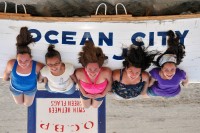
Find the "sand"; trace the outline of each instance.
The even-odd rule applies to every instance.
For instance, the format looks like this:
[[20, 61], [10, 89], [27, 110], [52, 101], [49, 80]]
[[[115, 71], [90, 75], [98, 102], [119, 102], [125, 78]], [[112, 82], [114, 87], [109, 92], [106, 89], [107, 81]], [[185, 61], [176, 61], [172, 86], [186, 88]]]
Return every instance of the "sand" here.
[[[106, 132], [109, 133], [146, 133], [144, 132], [153, 133], [199, 133], [200, 129], [200, 84], [190, 84], [187, 88], [183, 88], [181, 94], [174, 98], [170, 98], [166, 99], [158, 97], [151, 98], [147, 99], [137, 98], [133, 100], [115, 100], [111, 95], [107, 95], [106, 108]], [[0, 133], [27, 133], [27, 108], [19, 105], [15, 104], [8, 88], [9, 84], [8, 83], [3, 83], [0, 80]]]

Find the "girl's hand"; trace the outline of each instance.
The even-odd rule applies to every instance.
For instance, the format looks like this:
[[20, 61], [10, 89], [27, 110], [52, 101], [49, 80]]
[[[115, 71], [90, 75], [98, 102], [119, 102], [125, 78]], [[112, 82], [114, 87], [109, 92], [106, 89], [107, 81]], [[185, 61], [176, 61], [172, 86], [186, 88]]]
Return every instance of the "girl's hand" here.
[[96, 98], [100, 98], [105, 97], [101, 94], [97, 94], [93, 97], [96, 99]]
[[189, 86], [188, 85], [188, 83], [186, 82], [182, 82], [182, 85], [185, 87]]
[[141, 93], [141, 96], [144, 98], [148, 98], [150, 97], [146, 94], [148, 93]]
[[84, 96], [91, 99], [95, 98], [95, 95], [91, 94], [87, 94]]

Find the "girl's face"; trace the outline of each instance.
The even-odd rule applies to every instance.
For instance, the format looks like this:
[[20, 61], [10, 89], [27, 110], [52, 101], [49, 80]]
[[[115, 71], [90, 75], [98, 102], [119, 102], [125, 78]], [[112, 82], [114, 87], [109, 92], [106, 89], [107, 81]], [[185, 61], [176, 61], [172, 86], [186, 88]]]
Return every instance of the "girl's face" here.
[[52, 73], [58, 73], [61, 69], [62, 64], [61, 60], [57, 57], [51, 57], [53, 58], [48, 58], [46, 59], [46, 63], [48, 67]]
[[176, 65], [173, 63], [165, 63], [161, 69], [162, 72], [164, 77], [165, 78], [169, 80], [172, 79], [175, 74], [176, 70]]
[[99, 63], [88, 63], [86, 67], [85, 68], [86, 71], [89, 76], [92, 77], [92, 78], [97, 76], [100, 70], [100, 68], [98, 64]]
[[23, 68], [23, 69], [28, 68], [31, 63], [32, 59], [30, 55], [27, 53], [23, 54], [17, 54], [17, 59], [19, 66]]
[[140, 76], [141, 72], [141, 68], [137, 68], [133, 66], [128, 67], [130, 68], [126, 68], [126, 72], [129, 79], [134, 80], [138, 78]]

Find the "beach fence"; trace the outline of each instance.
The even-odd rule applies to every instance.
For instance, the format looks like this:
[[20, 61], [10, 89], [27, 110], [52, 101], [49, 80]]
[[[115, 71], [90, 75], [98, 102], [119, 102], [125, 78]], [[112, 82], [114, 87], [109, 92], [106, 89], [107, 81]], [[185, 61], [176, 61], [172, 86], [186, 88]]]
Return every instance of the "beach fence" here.
[[63, 94], [59, 93], [50, 93], [44, 90], [41, 90], [37, 91], [35, 99], [33, 104], [28, 109], [28, 125], [27, 132], [30, 133], [104, 133], [106, 132], [106, 128], [105, 99], [101, 106], [97, 109], [92, 108], [86, 109], [84, 109], [81, 105], [79, 92], [77, 90], [74, 94], [70, 95]]

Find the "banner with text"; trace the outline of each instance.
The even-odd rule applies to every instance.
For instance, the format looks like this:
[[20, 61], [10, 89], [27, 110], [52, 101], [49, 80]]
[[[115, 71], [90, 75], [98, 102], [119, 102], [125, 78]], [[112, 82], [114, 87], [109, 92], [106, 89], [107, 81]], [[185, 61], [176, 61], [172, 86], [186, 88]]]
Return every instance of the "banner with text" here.
[[199, 77], [200, 69], [197, 68], [200, 64], [200, 54], [199, 50], [200, 46], [199, 44], [200, 40], [199, 36], [200, 32], [200, 18], [190, 18], [186, 19], [162, 20], [153, 20], [121, 22], [52, 22], [20, 20], [14, 20], [0, 19], [0, 42], [1, 46], [0, 59], [0, 77], [2, 77], [7, 61], [12, 58], [16, 58], [16, 37], [19, 33], [20, 28], [23, 26], [27, 26], [32, 34], [36, 42], [35, 44], [30, 45], [31, 49], [32, 49], [33, 59], [45, 63], [45, 54], [47, 51], [48, 44], [52, 44], [56, 45], [56, 49], [61, 52], [63, 62], [69, 62], [75, 65], [75, 67], [80, 67], [80, 64], [78, 62], [78, 53], [80, 52], [81, 48], [86, 40], [90, 40], [94, 42], [96, 46], [98, 46], [102, 48], [104, 52], [109, 58], [105, 65], [113, 69], [121, 68], [123, 59], [121, 56], [122, 49], [122, 45], [126, 45], [128, 46], [134, 43], [138, 37], [143, 39], [145, 46], [149, 46], [149, 50], [154, 50], [156, 49], [162, 52], [166, 49], [167, 34], [166, 36], [167, 30], [174, 30], [180, 37], [181, 42], [186, 46], [186, 56], [180, 66], [183, 69], [187, 72], [190, 80], [190, 82], [200, 82], [200, 75]]

